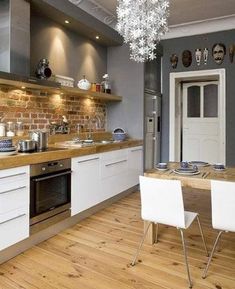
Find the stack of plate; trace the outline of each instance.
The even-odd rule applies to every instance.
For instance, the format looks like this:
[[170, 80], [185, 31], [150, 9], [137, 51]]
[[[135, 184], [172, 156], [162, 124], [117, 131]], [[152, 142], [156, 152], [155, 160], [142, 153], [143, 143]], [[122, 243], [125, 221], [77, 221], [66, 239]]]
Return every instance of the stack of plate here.
[[12, 145], [12, 139], [8, 138], [1, 138], [0, 141], [0, 156], [6, 156], [15, 154], [17, 151], [16, 147]]
[[200, 170], [199, 172], [198, 169], [190, 168], [178, 168], [173, 171], [177, 174], [186, 175], [195, 175], [200, 174]]

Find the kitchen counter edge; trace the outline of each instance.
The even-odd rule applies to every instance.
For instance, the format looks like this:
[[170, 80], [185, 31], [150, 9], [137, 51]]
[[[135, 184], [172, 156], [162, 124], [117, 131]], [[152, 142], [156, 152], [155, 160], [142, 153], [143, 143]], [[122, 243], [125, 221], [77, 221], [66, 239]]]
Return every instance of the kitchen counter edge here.
[[[34, 164], [57, 160], [62, 159], [70, 158], [99, 153], [108, 152], [113, 150], [117, 150], [144, 145], [142, 140], [131, 139], [122, 142], [106, 144], [98, 144], [84, 147], [80, 148], [69, 148], [53, 151], [44, 152], [30, 153], [19, 153], [16, 155], [10, 156], [0, 157], [0, 170], [17, 167]], [[55, 145], [49, 145], [52, 147]]]

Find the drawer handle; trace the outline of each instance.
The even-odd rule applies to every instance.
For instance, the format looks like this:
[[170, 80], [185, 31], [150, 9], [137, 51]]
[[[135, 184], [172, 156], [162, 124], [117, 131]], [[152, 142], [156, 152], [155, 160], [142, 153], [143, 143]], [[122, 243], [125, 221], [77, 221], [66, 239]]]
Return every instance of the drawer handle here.
[[140, 149], [135, 149], [131, 150], [131, 152], [142, 151], [142, 148], [138, 148]]
[[8, 176], [0, 177], [0, 179], [8, 178], [17, 176], [26, 175], [26, 172], [22, 173], [15, 174]]
[[25, 187], [27, 186], [23, 186], [16, 188], [12, 189], [2, 192], [0, 192], [0, 196], [2, 194], [10, 193], [8, 192], [13, 192], [19, 190], [27, 188]]
[[3, 224], [11, 221], [17, 219], [21, 217], [26, 216], [25, 212], [24, 214], [19, 215], [8, 220], [1, 222], [0, 225], [2, 225]]
[[122, 160], [120, 161], [119, 161], [111, 163], [105, 165], [106, 167], [114, 165], [125, 162], [127, 162], [127, 160]]
[[78, 163], [83, 163], [95, 160], [99, 160], [99, 157], [95, 157], [97, 158], [93, 158], [86, 160], [78, 161]]

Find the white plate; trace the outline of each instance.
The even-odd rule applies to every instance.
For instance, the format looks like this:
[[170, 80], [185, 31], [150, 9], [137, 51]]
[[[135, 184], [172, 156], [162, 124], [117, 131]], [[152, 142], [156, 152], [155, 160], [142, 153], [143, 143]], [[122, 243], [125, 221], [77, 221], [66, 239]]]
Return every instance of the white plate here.
[[220, 169], [216, 168], [213, 168], [213, 170], [218, 171], [225, 171], [227, 169], [225, 168]]
[[190, 161], [189, 164], [193, 166], [194, 165], [198, 166], [199, 168], [199, 166], [204, 167], [209, 165], [209, 163], [201, 161]]
[[13, 151], [7, 152], [0, 152], [0, 157], [3, 156], [8, 156], [13, 155], [17, 153], [17, 150]]
[[200, 171], [192, 172], [181, 172], [174, 170], [173, 172], [180, 175], [188, 175], [186, 176], [196, 175], [200, 174]]
[[167, 171], [169, 169], [167, 168], [160, 168], [156, 166], [156, 169], [160, 171]]

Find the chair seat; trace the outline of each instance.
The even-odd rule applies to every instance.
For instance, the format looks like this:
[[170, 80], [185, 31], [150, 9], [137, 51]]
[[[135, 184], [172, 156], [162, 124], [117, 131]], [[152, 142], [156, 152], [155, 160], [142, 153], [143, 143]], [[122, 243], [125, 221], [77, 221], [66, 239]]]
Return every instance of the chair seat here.
[[183, 229], [187, 229], [192, 223], [197, 216], [199, 214], [197, 213], [187, 211], [183, 212], [185, 213], [185, 228]]

